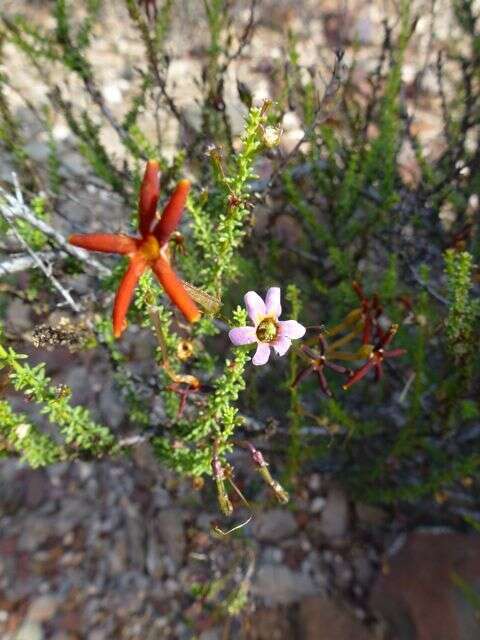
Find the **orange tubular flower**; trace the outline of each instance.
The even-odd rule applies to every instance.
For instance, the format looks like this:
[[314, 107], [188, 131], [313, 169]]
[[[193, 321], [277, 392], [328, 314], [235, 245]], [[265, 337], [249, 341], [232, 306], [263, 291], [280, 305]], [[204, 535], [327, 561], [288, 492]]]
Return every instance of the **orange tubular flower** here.
[[183, 284], [171, 267], [167, 249], [168, 240], [179, 224], [190, 186], [188, 179], [180, 181], [167, 204], [159, 221], [155, 223], [155, 218], [160, 187], [158, 162], [150, 160], [147, 164], [140, 191], [139, 204], [139, 225], [140, 239], [120, 234], [97, 234], [73, 235], [68, 239], [71, 244], [88, 250], [129, 255], [130, 263], [123, 277], [116, 294], [113, 311], [113, 328], [115, 337], [119, 338], [126, 326], [126, 315], [132, 299], [135, 287], [140, 277], [147, 268], [151, 268], [171, 301], [183, 314], [189, 322], [196, 322], [200, 316], [200, 311], [187, 292]]

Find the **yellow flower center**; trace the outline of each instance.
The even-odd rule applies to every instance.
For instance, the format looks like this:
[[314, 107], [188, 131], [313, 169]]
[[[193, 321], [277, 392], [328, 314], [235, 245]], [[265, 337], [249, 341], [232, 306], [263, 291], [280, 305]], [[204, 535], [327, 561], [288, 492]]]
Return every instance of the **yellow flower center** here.
[[257, 327], [256, 332], [257, 337], [260, 342], [269, 342], [273, 341], [276, 337], [278, 332], [278, 326], [273, 318], [266, 318], [261, 321]]
[[148, 261], [153, 261], [157, 259], [160, 255], [160, 247], [158, 242], [153, 235], [148, 235], [142, 244], [140, 248], [141, 253], [143, 254]]

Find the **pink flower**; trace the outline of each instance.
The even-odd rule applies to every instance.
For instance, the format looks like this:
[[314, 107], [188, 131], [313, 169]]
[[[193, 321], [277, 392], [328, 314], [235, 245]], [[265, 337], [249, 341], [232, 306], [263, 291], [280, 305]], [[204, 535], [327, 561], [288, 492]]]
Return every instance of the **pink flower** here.
[[306, 331], [305, 327], [295, 320], [279, 321], [277, 317], [281, 316], [280, 287], [270, 287], [267, 292], [265, 302], [255, 291], [250, 291], [245, 294], [244, 299], [248, 314], [254, 325], [235, 328], [229, 331], [229, 337], [232, 343], [237, 346], [257, 343], [257, 348], [252, 361], [254, 365], [263, 365], [268, 362], [270, 355], [270, 348], [274, 349], [278, 355], [283, 356], [291, 346], [291, 340], [303, 337]]

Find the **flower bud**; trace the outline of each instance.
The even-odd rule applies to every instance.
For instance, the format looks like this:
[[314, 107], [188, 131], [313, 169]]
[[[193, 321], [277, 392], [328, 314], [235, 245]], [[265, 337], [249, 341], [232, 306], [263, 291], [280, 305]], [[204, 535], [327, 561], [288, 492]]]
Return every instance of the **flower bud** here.
[[264, 145], [268, 148], [272, 148], [278, 145], [280, 141], [282, 133], [282, 129], [279, 127], [271, 126], [267, 126], [262, 129], [262, 140]]
[[216, 485], [217, 491], [217, 497], [220, 510], [226, 516], [230, 516], [233, 511], [233, 507], [225, 487], [225, 471], [217, 455], [215, 455], [212, 460], [212, 470]]

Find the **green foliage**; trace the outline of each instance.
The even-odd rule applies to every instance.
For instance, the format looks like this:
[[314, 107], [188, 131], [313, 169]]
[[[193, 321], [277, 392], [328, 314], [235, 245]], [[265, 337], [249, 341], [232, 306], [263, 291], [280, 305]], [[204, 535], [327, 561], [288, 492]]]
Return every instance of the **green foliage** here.
[[96, 174], [122, 196], [126, 197], [126, 192], [121, 174], [114, 165], [109, 155], [100, 139], [100, 125], [94, 123], [87, 111], [83, 111], [79, 119], [74, 114], [70, 105], [61, 100], [60, 96], [57, 96], [57, 100], [62, 108], [68, 124], [72, 131], [77, 137], [79, 141], [78, 146], [79, 151], [85, 158]]
[[480, 316], [480, 301], [471, 297], [473, 257], [467, 252], [458, 253], [452, 250], [445, 252], [445, 263], [449, 304], [449, 310], [446, 322], [446, 331], [449, 347], [456, 361], [462, 361], [467, 362], [471, 360], [478, 349], [478, 320]]
[[[15, 225], [21, 235], [31, 248], [35, 250], [41, 250], [45, 246], [47, 239], [45, 235], [39, 230], [33, 227], [23, 220], [17, 220]], [[47, 204], [45, 198], [41, 196], [37, 196], [32, 199], [31, 203], [31, 207], [36, 217], [42, 220], [48, 220], [49, 216], [46, 208]]]
[[99, 343], [106, 348], [114, 373], [114, 379], [127, 405], [130, 419], [135, 425], [146, 426], [149, 424], [149, 412], [143, 400], [139, 395], [133, 380], [133, 376], [128, 366], [128, 359], [118, 347], [118, 342], [114, 339], [110, 314], [107, 316], [102, 316], [98, 318], [95, 326], [97, 338]]
[[35, 468], [49, 465], [59, 461], [64, 457], [64, 454], [59, 446], [48, 436], [31, 424], [25, 416], [14, 412], [6, 400], [0, 401], [0, 451], [13, 451], [19, 454], [22, 460], [28, 463], [31, 467]]
[[25, 141], [21, 132], [20, 124], [12, 113], [4, 92], [3, 86], [5, 82], [5, 76], [0, 75], [0, 142], [13, 156], [17, 165], [21, 168], [25, 166], [28, 161], [28, 155], [25, 150]]
[[236, 254], [240, 249], [247, 231], [247, 226], [251, 212], [249, 204], [249, 182], [255, 178], [254, 163], [262, 147], [261, 129], [266, 121], [266, 105], [260, 108], [252, 107], [246, 119], [244, 133], [241, 140], [242, 145], [238, 154], [231, 159], [225, 171], [219, 149], [215, 148], [210, 151], [213, 170], [213, 190], [189, 198], [188, 208], [193, 220], [193, 234], [197, 252], [185, 266], [190, 273], [195, 276], [194, 281], [208, 291], [219, 295], [226, 284], [234, 279], [238, 273]]
[[394, 51], [392, 62], [379, 114], [379, 133], [372, 143], [365, 159], [365, 181], [379, 181], [379, 193], [382, 199], [382, 205], [386, 209], [392, 206], [397, 199], [394, 192], [396, 171], [396, 155], [399, 149], [400, 118], [399, 107], [399, 97], [401, 85], [401, 74], [405, 50], [412, 32], [410, 21], [410, 1], [403, 0], [400, 4], [400, 15], [401, 25], [397, 45]]
[[[179, 420], [172, 438], [156, 438], [154, 444], [158, 455], [176, 470], [189, 475], [198, 476], [211, 473], [212, 448], [213, 440], [217, 442], [219, 455], [223, 455], [231, 449], [231, 439], [236, 427], [241, 424], [237, 408], [233, 405], [237, 400], [240, 392], [245, 388], [244, 371], [248, 358], [248, 347], [236, 348], [233, 360], [226, 358], [223, 373], [216, 378], [213, 384], [214, 388], [204, 407], [199, 410], [196, 418], [189, 421]], [[245, 311], [238, 307], [233, 314], [234, 326], [246, 325], [247, 320]]]
[[26, 141], [22, 131], [21, 123], [14, 114], [9, 103], [5, 90], [8, 84], [7, 68], [3, 59], [3, 50], [5, 42], [5, 38], [0, 31], [0, 146], [11, 155], [15, 168], [30, 187], [37, 190], [38, 186], [35, 172], [25, 147]]
[[[47, 416], [51, 423], [58, 426], [61, 433], [70, 449], [79, 452], [88, 452], [93, 455], [100, 455], [114, 452], [114, 437], [108, 428], [98, 425], [92, 420], [88, 410], [80, 406], [73, 407], [70, 402], [70, 389], [53, 385], [47, 376], [44, 363], [33, 367], [20, 361], [28, 357], [17, 353], [12, 348], [6, 349], [0, 345], [0, 368], [10, 368], [9, 377], [15, 389], [22, 392], [30, 400], [40, 405], [40, 413]], [[46, 449], [45, 456], [51, 455], [51, 444], [49, 439], [40, 439], [37, 430], [33, 430], [24, 439], [32, 438], [31, 449], [40, 445], [45, 445]]]
[[[296, 479], [301, 464], [302, 450], [300, 432], [302, 421], [300, 412], [301, 408], [298, 389], [293, 384], [299, 371], [299, 366], [298, 357], [296, 351], [292, 349], [290, 355], [290, 375], [287, 385], [290, 395], [290, 407], [289, 416], [290, 420], [289, 431], [289, 442], [287, 454], [287, 479], [290, 483]], [[300, 292], [297, 286], [292, 284], [287, 287], [286, 298], [291, 306], [291, 310], [290, 317], [295, 320], [299, 319], [302, 308], [300, 297]]]
[[463, 517], [465, 521], [468, 525], [472, 527], [472, 529], [478, 533], [480, 533], [480, 522], [472, 516], [466, 515], [463, 516]]
[[[27, 105], [45, 129], [49, 155], [44, 167], [32, 166], [20, 118], [8, 100], [15, 76], [4, 63], [0, 80], [0, 144], [11, 157], [27, 192], [48, 194], [27, 199], [37, 216], [55, 224], [56, 202], [67, 196], [61, 146], [52, 135], [57, 111], [66, 120], [75, 148], [87, 161], [92, 175], [124, 199], [124, 221], [136, 225], [138, 195], [145, 158], [157, 158], [162, 170], [162, 188], [167, 193], [177, 179], [186, 175], [194, 182], [182, 228], [185, 250], [171, 247], [172, 263], [186, 281], [223, 300], [217, 312], [205, 312], [195, 326], [187, 326], [171, 309], [160, 287], [149, 274], [141, 277], [128, 321], [153, 335], [149, 376], [133, 374], [129, 355], [114, 338], [99, 295], [92, 343], [110, 363], [132, 428], [147, 429], [159, 460], [184, 475], [210, 475], [214, 447], [224, 465], [238, 435], [245, 437], [240, 411], [262, 422], [272, 414], [279, 424], [274, 450], [286, 464], [285, 475], [292, 484], [305, 464], [335, 470], [359, 497], [377, 502], [416, 502], [478, 472], [478, 441], [460, 438], [478, 418], [479, 316], [477, 265], [480, 254], [476, 214], [470, 201], [478, 192], [478, 148], [473, 149], [480, 104], [475, 88], [480, 72], [480, 40], [471, 1], [453, 3], [461, 39], [444, 55], [458, 72], [452, 98], [443, 94], [445, 151], [436, 159], [413, 129], [409, 103], [412, 86], [402, 87], [402, 74], [416, 21], [408, 0], [398, 3], [398, 16], [389, 25], [369, 89], [359, 98], [354, 74], [320, 84], [315, 69], [301, 65], [300, 34], [287, 34], [285, 64], [272, 63], [275, 103], [255, 107], [249, 87], [239, 85], [240, 99], [247, 109], [243, 134], [234, 137], [225, 90], [228, 68], [249, 38], [234, 46], [232, 4], [223, 0], [203, 0], [207, 42], [198, 92], [201, 123], [196, 129], [167, 92], [170, 50], [175, 44], [169, 37], [174, 1], [157, 2], [157, 18], [151, 19], [137, 0], [124, 0], [130, 20], [145, 54], [145, 62], [134, 69], [131, 91], [118, 121], [104, 100], [91, 55], [94, 34], [100, 33], [102, 1], [87, 0], [78, 12], [72, 0], [55, 0], [50, 24], [40, 27], [21, 17], [2, 16], [2, 38], [20, 50], [46, 91], [45, 106]], [[288, 316], [310, 325], [332, 327], [360, 304], [352, 288], [353, 278], [363, 282], [366, 291], [379, 296], [382, 306], [381, 325], [400, 324], [394, 348], [403, 347], [409, 355], [389, 363], [382, 381], [375, 385], [372, 371], [346, 395], [334, 381], [332, 398], [325, 398], [313, 381], [291, 388], [300, 368], [300, 353], [292, 347], [286, 381], [277, 379], [282, 367], [272, 367], [267, 375], [247, 372], [248, 348], [238, 348], [225, 358], [227, 320], [245, 290], [282, 282], [291, 311]], [[67, 392], [52, 385], [43, 366], [29, 367], [12, 348], [2, 348], [0, 359], [16, 388], [35, 401], [59, 432], [60, 443], [0, 402], [0, 445], [19, 456], [38, 466], [73, 457], [115, 453], [119, 447], [112, 433], [93, 421], [84, 407], [72, 407]], [[292, 154], [269, 143], [268, 126], [276, 135], [285, 112], [295, 111], [305, 136]], [[168, 162], [160, 125], [152, 136], [151, 117], [159, 122], [165, 111], [176, 120], [182, 147]], [[399, 149], [410, 144], [422, 177], [418, 186], [407, 185], [398, 166]], [[19, 219], [14, 226], [33, 250], [45, 248], [48, 238]], [[102, 297], [114, 293], [127, 260], [116, 262], [111, 277], [102, 280]], [[244, 604], [244, 593], [239, 589], [226, 601], [225, 612], [234, 616]], [[437, 218], [444, 202], [456, 213], [448, 234]], [[103, 140], [106, 127], [117, 136], [121, 152], [113, 155]], [[264, 229], [253, 232], [257, 201], [267, 222]], [[65, 88], [73, 78], [83, 99], [73, 102]], [[256, 182], [260, 159], [272, 173]], [[233, 324], [246, 324], [245, 312], [236, 309]], [[448, 246], [462, 247], [445, 253], [445, 272], [438, 257]], [[438, 85], [444, 82], [442, 60], [437, 60]], [[154, 419], [153, 402], [161, 406], [160, 418]], [[349, 366], [358, 367], [357, 354], [350, 354]], [[310, 333], [304, 340], [314, 346]]]
[[63, 62], [70, 70], [76, 73], [84, 80], [88, 80], [91, 76], [91, 69], [88, 62], [82, 54], [82, 50], [88, 46], [90, 39], [90, 34], [95, 18], [95, 14], [97, 13], [101, 2], [89, 0], [87, 4], [87, 16], [82, 25], [79, 31], [77, 42], [74, 42], [72, 38], [71, 27], [69, 19], [70, 13], [69, 1], [65, 0], [55, 0], [54, 13], [56, 21], [55, 37], [61, 51], [60, 55]]

